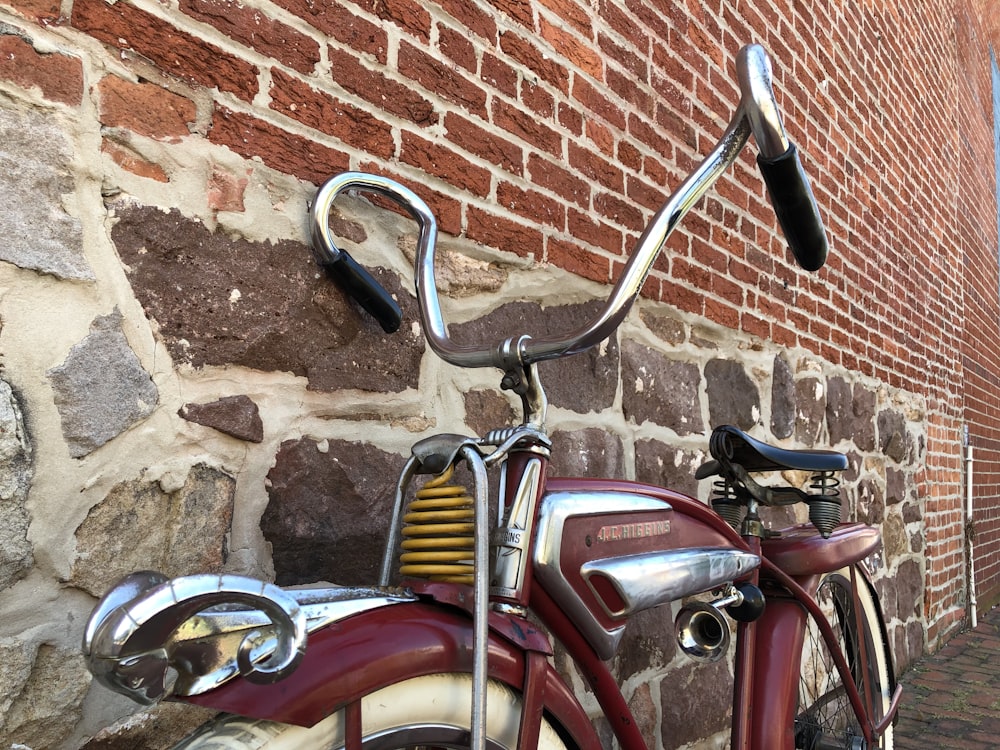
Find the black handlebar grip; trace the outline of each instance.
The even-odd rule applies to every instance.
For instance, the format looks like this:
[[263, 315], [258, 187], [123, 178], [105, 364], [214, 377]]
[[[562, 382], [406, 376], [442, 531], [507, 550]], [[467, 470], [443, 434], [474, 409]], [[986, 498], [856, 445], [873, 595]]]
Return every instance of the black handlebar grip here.
[[828, 252], [827, 238], [820, 215], [807, 178], [802, 168], [795, 145], [790, 144], [786, 152], [775, 158], [757, 157], [758, 164], [764, 178], [771, 201], [789, 246], [800, 266], [808, 271], [816, 271], [824, 265]]
[[375, 318], [386, 333], [393, 333], [399, 329], [403, 317], [400, 306], [368, 271], [354, 260], [347, 252], [341, 250], [336, 260], [325, 260], [320, 263], [328, 275], [369, 313]]

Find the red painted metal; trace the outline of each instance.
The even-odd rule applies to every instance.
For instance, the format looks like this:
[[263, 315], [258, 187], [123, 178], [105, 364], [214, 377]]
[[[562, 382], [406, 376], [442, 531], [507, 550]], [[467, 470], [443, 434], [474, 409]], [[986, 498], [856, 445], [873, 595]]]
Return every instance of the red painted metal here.
[[[713, 511], [702, 503], [679, 493], [657, 487], [621, 480], [591, 479], [550, 479], [546, 486], [546, 493], [567, 492], [612, 492], [648, 497], [663, 502], [663, 509], [626, 512], [603, 512], [598, 505], [591, 511], [572, 516], [565, 521], [561, 543], [560, 569], [566, 580], [600, 625], [609, 631], [620, 626], [623, 620], [613, 618], [599, 600], [600, 582], [594, 588], [581, 576], [581, 567], [589, 561], [641, 553], [699, 547], [733, 548], [748, 551], [748, 544]], [[609, 605], [610, 611], [617, 611], [612, 600]], [[609, 530], [617, 530], [618, 534], [609, 534]]]
[[[237, 678], [210, 692], [184, 700], [221, 711], [309, 727], [364, 695], [393, 683], [430, 673], [471, 672], [473, 635], [469, 616], [456, 608], [430, 603], [408, 603], [390, 606], [357, 615], [311, 634], [303, 663], [288, 678], [271, 685], [259, 685]], [[533, 669], [545, 670], [543, 675], [534, 677], [543, 683], [546, 715], [564, 730], [581, 750], [600, 750], [600, 742], [590, 720], [564, 682], [546, 660], [532, 660]], [[526, 681], [525, 651], [491, 630], [489, 644], [489, 676], [520, 690]]]
[[762, 548], [765, 556], [786, 573], [794, 577], [811, 575], [836, 570], [859, 561], [876, 551], [881, 546], [881, 538], [877, 529], [860, 523], [838, 525], [828, 539], [824, 539], [811, 524], [804, 524], [781, 530], [779, 536], [763, 540]]
[[[753, 690], [754, 670], [756, 655], [756, 622], [740, 622], [737, 628], [736, 651], [734, 664], [733, 707], [730, 750], [747, 750], [749, 741], [751, 716], [756, 709]], [[755, 537], [748, 537], [747, 542], [751, 552], [760, 555], [760, 540]], [[759, 573], [755, 570], [751, 576], [750, 582], [755, 585], [759, 585]]]
[[752, 686], [753, 703], [749, 708], [750, 723], [746, 746], [748, 750], [794, 750], [794, 719], [797, 707], [799, 677], [806, 613], [800, 604], [792, 598], [770, 597], [761, 618], [755, 623], [754, 643], [756, 651], [754, 658]]
[[[580, 491], [605, 491], [630, 493], [659, 499], [671, 505], [676, 515], [685, 516], [690, 521], [698, 522], [701, 526], [680, 527], [670, 535], [676, 538], [673, 548], [699, 546], [698, 538], [726, 540], [717, 546], [727, 546], [727, 543], [739, 549], [747, 549], [747, 545], [739, 534], [724, 521], [708, 506], [695, 499], [675, 491], [651, 485], [626, 480], [578, 478], [549, 478], [546, 482], [546, 492]], [[687, 537], [684, 533], [692, 533], [699, 528], [706, 537]], [[711, 542], [703, 542], [712, 546]]]
[[596, 654], [561, 608], [556, 604], [540, 586], [535, 586], [531, 604], [533, 610], [566, 648], [593, 690], [608, 722], [624, 750], [645, 750], [646, 744], [616, 681], [605, 664]]

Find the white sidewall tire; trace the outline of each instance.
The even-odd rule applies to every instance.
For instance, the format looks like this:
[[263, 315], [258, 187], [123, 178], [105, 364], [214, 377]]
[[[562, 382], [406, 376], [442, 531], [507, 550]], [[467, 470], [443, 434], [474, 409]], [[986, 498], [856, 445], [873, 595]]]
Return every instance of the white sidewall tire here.
[[[433, 674], [396, 683], [362, 698], [362, 733], [364, 738], [422, 726], [469, 727], [471, 714], [472, 680], [469, 674]], [[220, 717], [177, 746], [176, 750], [336, 750], [344, 746], [344, 711], [339, 711], [310, 728], [232, 716]], [[512, 750], [516, 749], [521, 707], [520, 696], [504, 684], [489, 680], [487, 687], [487, 738], [496, 745]], [[543, 720], [538, 745], [539, 750], [559, 750], [566, 747], [549, 723]]]

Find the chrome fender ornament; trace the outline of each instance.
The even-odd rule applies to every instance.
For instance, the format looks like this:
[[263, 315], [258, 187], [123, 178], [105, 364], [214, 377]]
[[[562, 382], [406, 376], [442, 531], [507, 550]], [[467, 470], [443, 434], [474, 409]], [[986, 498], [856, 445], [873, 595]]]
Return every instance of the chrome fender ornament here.
[[193, 575], [170, 580], [161, 574], [146, 571], [131, 574], [114, 586], [101, 601], [88, 620], [84, 635], [83, 652], [90, 670], [102, 684], [143, 704], [150, 705], [171, 694], [178, 676], [178, 667], [188, 672], [197, 672], [197, 665], [174, 663], [180, 658], [175, 652], [174, 633], [187, 622], [209, 608], [220, 606], [250, 607], [261, 611], [274, 627], [269, 628], [279, 636], [269, 638], [274, 647], [267, 655], [258, 648], [264, 639], [261, 629], [251, 629], [238, 645], [236, 660], [239, 673], [250, 682], [269, 683], [285, 678], [302, 661], [307, 635], [306, 616], [295, 597], [275, 585], [246, 577], [230, 575]]

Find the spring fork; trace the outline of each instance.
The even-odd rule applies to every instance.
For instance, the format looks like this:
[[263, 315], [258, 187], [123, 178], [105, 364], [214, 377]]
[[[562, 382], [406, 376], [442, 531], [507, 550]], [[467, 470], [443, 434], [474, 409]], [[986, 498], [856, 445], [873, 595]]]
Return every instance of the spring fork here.
[[471, 750], [485, 750], [487, 665], [488, 647], [488, 598], [489, 590], [488, 549], [489, 539], [488, 486], [485, 462], [479, 452], [467, 444], [460, 452], [466, 460], [474, 476], [475, 495], [474, 542], [474, 560], [475, 578], [474, 582], [473, 701], [471, 723], [472, 735]]
[[[465, 459], [473, 475], [474, 485], [474, 540], [473, 663], [473, 697], [471, 715], [471, 750], [485, 750], [486, 720], [486, 700], [488, 669], [489, 539], [488, 480], [485, 461], [474, 445], [464, 444], [457, 453]], [[388, 586], [391, 576], [394, 550], [398, 548], [401, 533], [402, 499], [406, 488], [421, 466], [420, 460], [412, 455], [403, 470], [397, 483], [396, 498], [380, 578], [380, 585]]]

